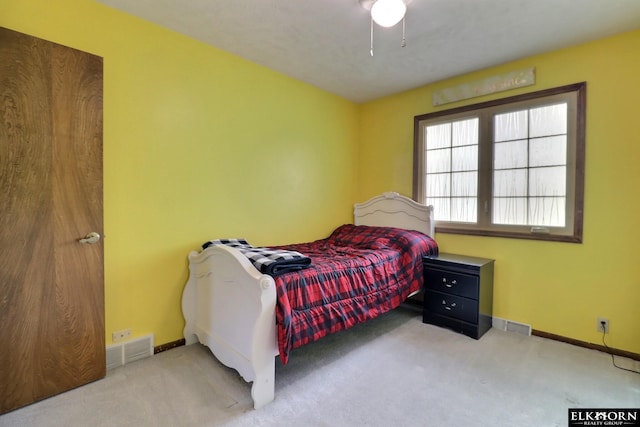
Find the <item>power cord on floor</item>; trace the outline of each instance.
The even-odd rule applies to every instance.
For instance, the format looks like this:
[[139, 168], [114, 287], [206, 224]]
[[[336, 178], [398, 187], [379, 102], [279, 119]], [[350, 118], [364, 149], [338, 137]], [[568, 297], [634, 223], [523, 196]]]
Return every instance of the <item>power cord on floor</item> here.
[[615, 361], [614, 355], [610, 348], [608, 346], [605, 341], [605, 337], [606, 331], [604, 322], [602, 322], [602, 330], [603, 332], [602, 337], [602, 341], [607, 351], [610, 355], [612, 360], [613, 366], [619, 369], [630, 372], [638, 374], [640, 374], [640, 371], [637, 371], [632, 369], [628, 369], [617, 365]]

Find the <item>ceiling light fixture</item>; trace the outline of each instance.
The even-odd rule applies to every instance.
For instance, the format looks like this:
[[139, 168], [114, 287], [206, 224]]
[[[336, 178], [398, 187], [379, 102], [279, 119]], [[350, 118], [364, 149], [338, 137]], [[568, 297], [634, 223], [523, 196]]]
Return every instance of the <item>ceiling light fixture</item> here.
[[405, 18], [407, 8], [405, 0], [359, 0], [361, 6], [370, 11], [371, 17], [370, 55], [373, 56], [374, 22], [380, 26], [386, 28], [393, 27], [402, 20], [403, 31], [401, 47], [405, 48], [406, 44], [405, 29], [406, 31]]
[[406, 11], [406, 3], [402, 0], [376, 0], [371, 7], [371, 16], [374, 22], [383, 27], [391, 27], [395, 25], [404, 18]]

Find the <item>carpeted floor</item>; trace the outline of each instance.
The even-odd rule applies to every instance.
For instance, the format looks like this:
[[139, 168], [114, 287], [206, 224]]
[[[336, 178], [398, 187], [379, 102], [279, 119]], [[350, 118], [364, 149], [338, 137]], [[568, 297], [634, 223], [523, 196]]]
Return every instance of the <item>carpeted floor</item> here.
[[[201, 344], [180, 347], [110, 371], [105, 379], [1, 416], [0, 426], [348, 426], [452, 426], [531, 427], [568, 425], [568, 408], [640, 408], [640, 375], [614, 368], [609, 354], [544, 339], [491, 330], [479, 341], [422, 322], [419, 313], [402, 307], [375, 320], [293, 351], [286, 367], [276, 360], [276, 400], [258, 411], [253, 410], [249, 386], [235, 371], [221, 365]], [[617, 365], [639, 370], [640, 363], [617, 357]]]

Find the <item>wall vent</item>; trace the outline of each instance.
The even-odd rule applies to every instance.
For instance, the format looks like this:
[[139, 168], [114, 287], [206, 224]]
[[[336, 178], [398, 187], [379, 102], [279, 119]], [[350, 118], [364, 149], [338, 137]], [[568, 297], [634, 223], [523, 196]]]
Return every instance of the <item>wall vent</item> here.
[[153, 338], [153, 334], [140, 337], [128, 341], [106, 346], [106, 359], [107, 371], [131, 362], [152, 356], [154, 353]]
[[520, 323], [513, 321], [505, 319], [498, 318], [494, 316], [492, 320], [492, 327], [503, 331], [510, 332], [514, 332], [522, 335], [531, 336], [531, 326], [527, 324]]
[[107, 346], [106, 351], [106, 365], [107, 371], [123, 365], [123, 352], [122, 348], [123, 348], [122, 344], [113, 345]]

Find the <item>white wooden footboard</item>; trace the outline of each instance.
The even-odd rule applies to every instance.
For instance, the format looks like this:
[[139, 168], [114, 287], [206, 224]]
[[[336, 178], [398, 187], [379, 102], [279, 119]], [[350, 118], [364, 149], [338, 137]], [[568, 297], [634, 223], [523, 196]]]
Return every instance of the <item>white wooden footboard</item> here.
[[194, 251], [189, 254], [190, 276], [183, 293], [182, 308], [186, 322], [184, 333], [187, 345], [198, 341], [208, 347], [220, 362], [238, 371], [247, 382], [253, 382], [251, 393], [255, 410], [274, 400], [275, 357], [278, 353], [275, 317], [276, 292], [274, 278], [260, 273], [240, 252], [229, 246], [212, 246], [199, 253]]

